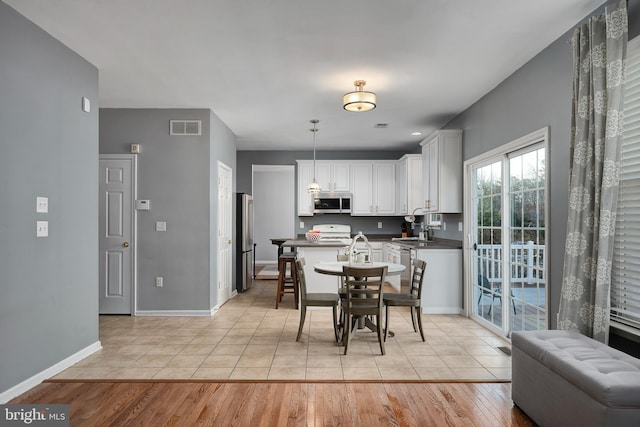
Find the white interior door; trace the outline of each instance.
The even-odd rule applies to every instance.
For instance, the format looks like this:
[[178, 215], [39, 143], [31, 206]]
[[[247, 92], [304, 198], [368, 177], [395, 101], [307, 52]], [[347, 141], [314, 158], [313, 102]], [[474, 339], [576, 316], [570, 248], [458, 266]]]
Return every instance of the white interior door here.
[[232, 169], [223, 163], [218, 162], [218, 202], [217, 259], [217, 305], [220, 306], [230, 298], [232, 294], [232, 259], [233, 261], [232, 241], [233, 223], [232, 225], [233, 205], [232, 180]]
[[135, 217], [134, 202], [136, 195], [136, 159], [135, 155], [100, 155], [99, 212], [99, 251], [100, 255], [99, 266], [99, 314], [132, 314], [134, 309], [135, 291]]

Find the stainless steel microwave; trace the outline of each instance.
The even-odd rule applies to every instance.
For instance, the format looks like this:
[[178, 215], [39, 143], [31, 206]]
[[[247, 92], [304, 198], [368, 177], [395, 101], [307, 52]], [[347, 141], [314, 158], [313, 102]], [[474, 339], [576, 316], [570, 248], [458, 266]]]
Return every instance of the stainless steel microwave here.
[[314, 214], [318, 213], [351, 213], [351, 193], [327, 193], [320, 192], [314, 196], [314, 205], [313, 212]]

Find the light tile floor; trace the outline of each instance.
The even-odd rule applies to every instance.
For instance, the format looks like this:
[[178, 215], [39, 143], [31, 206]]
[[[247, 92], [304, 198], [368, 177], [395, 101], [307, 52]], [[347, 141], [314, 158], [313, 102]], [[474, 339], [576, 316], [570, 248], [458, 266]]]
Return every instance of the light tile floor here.
[[287, 380], [334, 379], [437, 380], [511, 380], [511, 358], [497, 347], [511, 348], [509, 343], [467, 318], [455, 315], [423, 315], [426, 343], [413, 330], [408, 308], [393, 307], [390, 311], [390, 329], [395, 332], [395, 337], [386, 339], [386, 355], [381, 355], [376, 334], [367, 330], [359, 330], [352, 338], [347, 356], [343, 355], [344, 347], [335, 344], [330, 310], [308, 310], [301, 342], [295, 342], [300, 312], [294, 309], [291, 295], [284, 297], [279, 309], [275, 309], [275, 281], [257, 280], [251, 290], [232, 298], [213, 317], [154, 317], [100, 316], [99, 333], [103, 349], [60, 373], [54, 378], [78, 379], [275, 379]]

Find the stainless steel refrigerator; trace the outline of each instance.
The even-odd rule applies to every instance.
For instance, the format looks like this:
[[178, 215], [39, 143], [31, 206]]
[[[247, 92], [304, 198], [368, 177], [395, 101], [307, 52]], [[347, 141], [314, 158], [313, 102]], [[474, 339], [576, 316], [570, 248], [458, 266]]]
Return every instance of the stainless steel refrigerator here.
[[253, 229], [253, 201], [251, 195], [243, 193], [237, 193], [236, 204], [236, 269], [236, 287], [238, 292], [245, 292], [251, 287], [254, 276], [254, 252]]

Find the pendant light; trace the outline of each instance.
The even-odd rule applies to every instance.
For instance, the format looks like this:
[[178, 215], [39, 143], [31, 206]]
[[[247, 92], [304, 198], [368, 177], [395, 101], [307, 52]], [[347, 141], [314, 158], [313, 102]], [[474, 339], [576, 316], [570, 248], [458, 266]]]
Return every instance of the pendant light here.
[[363, 80], [356, 80], [354, 83], [356, 90], [348, 93], [343, 96], [343, 108], [348, 111], [357, 112], [362, 112], [369, 111], [376, 108], [376, 94], [372, 92], [363, 91], [366, 81]]
[[316, 134], [318, 130], [316, 126], [319, 120], [315, 119], [309, 120], [313, 124], [313, 128], [309, 130], [313, 133], [313, 181], [309, 184], [307, 188], [307, 192], [314, 194], [319, 193], [321, 188], [319, 184], [316, 180], [315, 174], [316, 172]]

